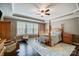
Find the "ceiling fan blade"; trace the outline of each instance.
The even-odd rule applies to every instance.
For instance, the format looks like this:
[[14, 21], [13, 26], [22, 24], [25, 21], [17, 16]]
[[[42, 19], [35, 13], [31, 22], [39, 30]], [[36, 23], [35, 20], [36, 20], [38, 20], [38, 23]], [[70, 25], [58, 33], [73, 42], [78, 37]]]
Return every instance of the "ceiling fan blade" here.
[[49, 13], [45, 13], [45, 15], [51, 15]]
[[47, 9], [44, 11], [47, 12], [51, 10]]

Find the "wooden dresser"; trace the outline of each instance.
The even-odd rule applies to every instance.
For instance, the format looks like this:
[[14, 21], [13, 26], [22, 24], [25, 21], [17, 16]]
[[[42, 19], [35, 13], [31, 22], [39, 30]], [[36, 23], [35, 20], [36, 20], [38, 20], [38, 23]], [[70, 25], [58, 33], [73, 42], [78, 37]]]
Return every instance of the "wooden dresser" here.
[[67, 33], [63, 33], [63, 42], [66, 43], [72, 44], [72, 34]]
[[9, 21], [0, 21], [0, 38], [3, 39], [10, 39], [11, 37], [11, 22]]

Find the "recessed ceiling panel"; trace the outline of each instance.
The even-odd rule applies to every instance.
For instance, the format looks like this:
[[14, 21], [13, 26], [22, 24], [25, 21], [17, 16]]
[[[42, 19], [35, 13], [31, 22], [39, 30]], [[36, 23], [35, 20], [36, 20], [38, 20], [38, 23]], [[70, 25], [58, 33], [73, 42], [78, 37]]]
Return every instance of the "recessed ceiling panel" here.
[[[76, 9], [76, 4], [74, 3], [15, 3], [14, 6], [14, 11], [12, 12], [16, 13], [28, 16], [30, 16], [40, 19], [48, 20], [53, 17], [59, 16], [72, 11]], [[39, 11], [39, 9], [43, 9], [41, 8], [49, 8], [50, 12], [49, 10], [50, 15], [46, 15], [43, 17], [41, 17], [41, 15]]]

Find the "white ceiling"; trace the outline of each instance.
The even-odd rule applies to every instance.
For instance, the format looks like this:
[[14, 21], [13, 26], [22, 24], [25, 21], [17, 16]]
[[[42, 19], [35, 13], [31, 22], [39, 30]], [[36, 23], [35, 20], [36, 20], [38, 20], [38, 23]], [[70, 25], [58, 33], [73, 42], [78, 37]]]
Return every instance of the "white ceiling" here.
[[[52, 19], [53, 21], [53, 18], [66, 14], [73, 11], [77, 9], [79, 4], [75, 3], [13, 3], [15, 4], [7, 3], [0, 3], [0, 10], [4, 11], [3, 12], [3, 15], [6, 16], [7, 15], [11, 16], [13, 14], [18, 14], [26, 16], [28, 16], [40, 19], [48, 20]], [[39, 9], [43, 8], [47, 8], [47, 7], [51, 10], [48, 12], [52, 15], [48, 16], [45, 15], [44, 17], [42, 17], [39, 15], [37, 15]]]
[[[54, 17], [56, 17], [62, 15], [66, 13], [68, 13], [76, 9], [77, 7], [76, 3], [50, 3], [52, 4], [46, 3], [14, 3], [13, 6], [13, 13], [22, 14], [22, 15], [34, 17], [40, 19], [48, 20]], [[49, 16], [46, 16], [42, 17], [39, 15], [37, 15], [39, 9], [42, 8], [46, 8], [47, 7], [51, 10], [48, 12], [52, 15]]]
[[0, 9], [3, 13], [4, 16], [9, 15], [7, 16], [12, 16], [12, 7], [11, 3], [0, 3]]

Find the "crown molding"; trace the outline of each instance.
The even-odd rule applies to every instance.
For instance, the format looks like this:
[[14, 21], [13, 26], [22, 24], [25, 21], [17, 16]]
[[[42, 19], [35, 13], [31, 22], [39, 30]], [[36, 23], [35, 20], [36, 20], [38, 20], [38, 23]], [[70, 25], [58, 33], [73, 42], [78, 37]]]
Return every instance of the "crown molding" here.
[[40, 21], [44, 22], [44, 20], [42, 19], [40, 19], [28, 16], [16, 13], [13, 13], [13, 17], [14, 16], [22, 18], [26, 18], [38, 21]]
[[71, 14], [76, 13], [78, 10], [79, 12], [79, 8], [78, 8], [73, 11], [66, 13], [62, 15], [57, 16], [52, 18], [50, 18], [50, 20], [59, 18], [64, 17]]
[[31, 22], [36, 23], [41, 23], [45, 24], [46, 22], [36, 20], [32, 20], [27, 18], [23, 18], [14, 16], [5, 16], [2, 18], [10, 18], [10, 19], [18, 21], [18, 20], [21, 21]]
[[58, 19], [51, 20], [51, 22], [56, 22], [60, 21], [67, 20], [74, 18], [79, 18], [79, 15], [72, 15], [70, 16], [69, 16]]

